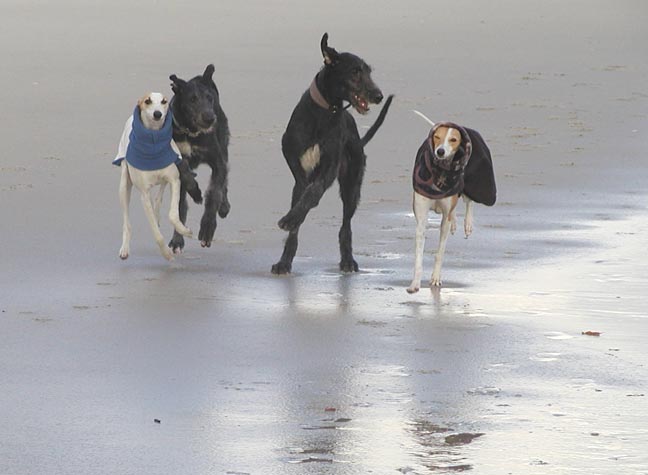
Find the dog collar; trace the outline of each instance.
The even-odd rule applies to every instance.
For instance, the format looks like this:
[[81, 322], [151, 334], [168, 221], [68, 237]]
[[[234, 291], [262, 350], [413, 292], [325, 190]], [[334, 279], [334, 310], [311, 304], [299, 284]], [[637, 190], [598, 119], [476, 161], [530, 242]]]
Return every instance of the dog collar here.
[[319, 106], [324, 109], [329, 110], [334, 113], [336, 112], [326, 100], [321, 93], [318, 88], [316, 84], [316, 78], [314, 78], [311, 83], [309, 89], [310, 96], [313, 101]]
[[[339, 113], [340, 107], [336, 105], [330, 105], [323, 96], [317, 86], [315, 77], [311, 83], [309, 89], [310, 97], [316, 104], [322, 108], [327, 110], [333, 114]], [[352, 104], [348, 104], [347, 106], [342, 108], [344, 110], [348, 109]]]
[[173, 124], [179, 132], [190, 137], [194, 138], [199, 136], [205, 134], [211, 133], [215, 128], [215, 121], [209, 128], [205, 129], [201, 129], [195, 132], [192, 131], [187, 128], [180, 125], [176, 119], [173, 115]]

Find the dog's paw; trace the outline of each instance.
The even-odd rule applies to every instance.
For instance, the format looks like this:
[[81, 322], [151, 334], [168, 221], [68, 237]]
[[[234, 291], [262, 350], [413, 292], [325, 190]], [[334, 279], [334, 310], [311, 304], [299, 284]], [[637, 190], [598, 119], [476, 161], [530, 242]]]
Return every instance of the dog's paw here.
[[226, 199], [224, 199], [219, 208], [218, 213], [221, 218], [226, 218], [230, 211], [231, 207], [230, 202]]
[[187, 189], [187, 192], [195, 203], [198, 204], [202, 204], [203, 200], [202, 193], [199, 187], [196, 182], [196, 186], [192, 188]]
[[406, 289], [409, 294], [413, 294], [418, 292], [420, 289], [420, 285], [416, 285], [412, 284], [411, 286]]
[[201, 223], [198, 238], [202, 247], [210, 248], [216, 228], [216, 219], [213, 217], [202, 216]]
[[359, 268], [357, 263], [352, 257], [351, 259], [347, 259], [343, 260], [339, 263], [340, 270], [345, 273], [358, 272]]
[[291, 271], [291, 264], [286, 263], [281, 261], [277, 263], [272, 265], [271, 272], [276, 275], [285, 275], [290, 273]]
[[173, 237], [170, 241], [168, 245], [168, 246], [174, 254], [181, 254], [183, 250], [185, 243], [183, 236], [175, 232]]
[[442, 284], [440, 276], [437, 276], [433, 275], [431, 279], [429, 285], [431, 289], [441, 287]]
[[162, 255], [167, 261], [171, 261], [174, 260], [174, 253], [169, 249], [171, 248], [164, 246], [160, 246], [160, 251]]
[[123, 248], [120, 249], [119, 256], [122, 260], [126, 260], [129, 256], [129, 252], [128, 248], [121, 247]]
[[473, 226], [472, 221], [465, 221], [464, 225], [465, 237], [467, 238], [472, 234], [473, 230]]
[[453, 219], [451, 222], [451, 226], [450, 231], [453, 236], [456, 232], [457, 227], [457, 223], [456, 219]]
[[278, 223], [279, 228], [285, 231], [292, 231], [298, 228], [303, 223], [304, 217], [298, 216], [294, 213], [290, 212], [280, 219]]

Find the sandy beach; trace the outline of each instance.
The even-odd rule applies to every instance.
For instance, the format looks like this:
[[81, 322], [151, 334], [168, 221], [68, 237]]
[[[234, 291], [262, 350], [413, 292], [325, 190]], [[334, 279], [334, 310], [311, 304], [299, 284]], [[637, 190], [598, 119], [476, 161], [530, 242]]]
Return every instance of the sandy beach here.
[[[1, 92], [3, 153], [0, 162], [1, 237], [0, 284], [0, 475], [313, 474], [598, 474], [648, 474], [648, 311], [647, 206], [648, 94], [648, 4], [640, 1], [454, 2], [231, 2], [109, 2], [1, 0], [0, 9]], [[192, 78], [213, 62], [222, 105], [230, 121], [230, 216], [220, 222], [210, 250], [189, 239], [184, 253], [168, 264], [156, 248], [136, 193], [131, 204], [133, 231], [130, 259], [120, 261], [121, 219], [118, 196], [119, 170], [111, 165], [125, 120], [138, 97], [151, 89], [171, 95], [168, 75]], [[397, 95], [383, 126], [365, 150], [368, 158], [361, 203], [353, 221], [354, 250], [361, 272], [349, 276], [338, 272], [338, 234], [342, 213], [336, 183], [306, 219], [291, 276], [273, 277], [269, 268], [279, 258], [285, 233], [275, 225], [288, 209], [292, 179], [280, 151], [281, 136], [294, 106], [322, 64], [318, 41], [328, 31], [330, 46], [358, 54], [373, 66], [373, 78], [385, 94]], [[495, 207], [475, 206], [475, 230], [468, 240], [459, 232], [448, 240], [441, 289], [408, 295], [414, 256], [411, 174], [415, 153], [430, 128], [411, 109], [480, 130], [492, 151], [498, 187]], [[440, 219], [431, 214], [426, 247], [424, 284], [431, 273]], [[197, 235], [202, 207], [191, 205], [187, 222]], [[365, 116], [355, 116], [361, 131], [374, 123], [379, 106]], [[204, 190], [209, 170], [197, 170]], [[161, 231], [169, 239], [172, 227], [165, 221]]]

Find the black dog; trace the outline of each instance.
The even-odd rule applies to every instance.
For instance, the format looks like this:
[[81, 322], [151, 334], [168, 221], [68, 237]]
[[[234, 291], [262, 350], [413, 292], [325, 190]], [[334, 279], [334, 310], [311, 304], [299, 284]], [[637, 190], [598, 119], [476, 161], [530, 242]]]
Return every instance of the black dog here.
[[328, 33], [321, 38], [321, 50], [324, 57], [324, 66], [316, 76], [310, 87], [303, 95], [294, 110], [282, 139], [282, 151], [295, 180], [290, 211], [278, 223], [280, 228], [289, 232], [281, 259], [271, 267], [274, 274], [285, 274], [290, 272], [298, 244], [298, 230], [310, 209], [317, 206], [323, 194], [337, 177], [340, 185], [340, 195], [343, 202], [343, 220], [339, 235], [339, 241], [341, 257], [340, 268], [344, 273], [358, 271], [358, 266], [352, 255], [352, 243], [351, 220], [356, 210], [366, 163], [364, 147], [371, 139], [383, 122], [394, 96], [389, 96], [376, 121], [361, 139], [355, 121], [350, 113], [343, 108], [343, 100], [363, 115], [369, 111], [369, 103], [378, 104], [383, 100], [383, 94], [371, 79], [371, 68], [359, 57], [350, 53], [340, 53], [327, 45]]
[[[216, 227], [216, 213], [222, 218], [226, 217], [230, 209], [227, 192], [229, 128], [227, 118], [219, 103], [219, 92], [212, 78], [215, 69], [213, 65], [208, 65], [203, 74], [186, 81], [178, 78], [175, 74], [170, 76], [172, 90], [175, 94], [170, 104], [173, 115], [173, 137], [183, 156], [182, 163], [186, 162], [192, 170], [202, 163], [209, 165], [212, 171], [209, 186], [205, 193], [205, 208], [202, 218], [198, 237], [203, 247], [210, 247]], [[186, 198], [187, 189], [183, 186], [181, 192], [179, 208], [180, 220], [185, 223], [188, 209]], [[175, 252], [180, 252], [184, 246], [183, 236], [175, 232], [168, 246]]]

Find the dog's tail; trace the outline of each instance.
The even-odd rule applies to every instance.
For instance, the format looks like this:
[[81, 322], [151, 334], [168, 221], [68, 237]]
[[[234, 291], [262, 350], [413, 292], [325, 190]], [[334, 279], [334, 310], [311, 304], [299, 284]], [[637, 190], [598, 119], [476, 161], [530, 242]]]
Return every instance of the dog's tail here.
[[389, 95], [384, 105], [381, 110], [377, 119], [362, 138], [361, 141], [363, 147], [371, 140], [384, 121], [385, 118], [390, 106], [393, 99], [394, 95]]
[[432, 121], [426, 116], [421, 112], [417, 110], [413, 110], [411, 111], [418, 115], [431, 125], [433, 128], [435, 125], [436, 124]]

